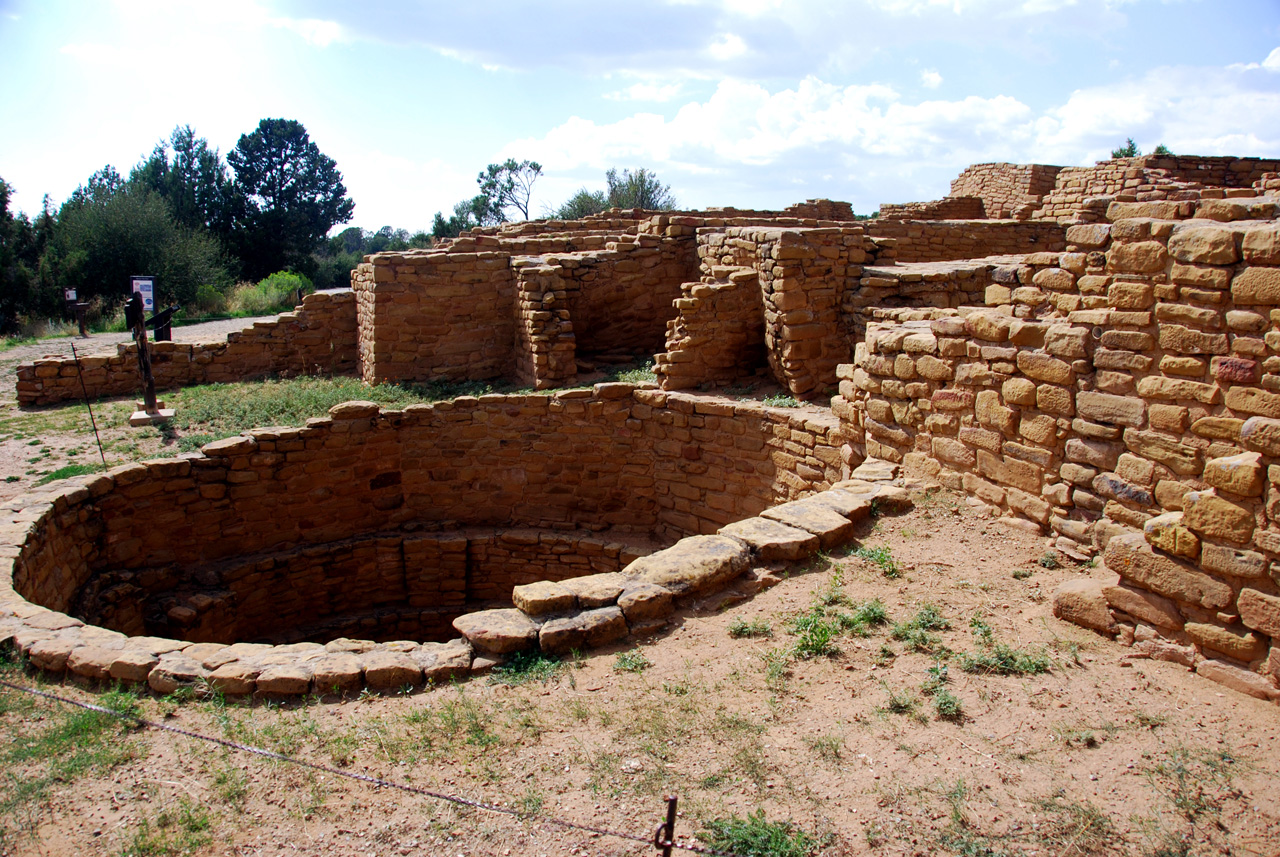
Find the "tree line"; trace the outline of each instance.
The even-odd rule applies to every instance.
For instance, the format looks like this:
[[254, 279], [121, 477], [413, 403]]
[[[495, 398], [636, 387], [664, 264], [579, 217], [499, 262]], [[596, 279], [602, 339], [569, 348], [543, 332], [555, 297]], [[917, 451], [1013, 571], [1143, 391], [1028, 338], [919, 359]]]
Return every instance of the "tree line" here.
[[[154, 275], [159, 303], [178, 302], [191, 316], [223, 311], [229, 298], [256, 284], [259, 294], [244, 294], [243, 306], [261, 308], [273, 287], [286, 297], [299, 284], [328, 289], [348, 284], [350, 272], [366, 254], [426, 247], [471, 228], [530, 218], [530, 198], [543, 167], [529, 160], [491, 164], [477, 176], [478, 195], [458, 203], [449, 217], [436, 213], [431, 231], [413, 233], [386, 225], [375, 232], [353, 227], [329, 234], [352, 218], [354, 209], [335, 161], [322, 153], [299, 121], [265, 118], [224, 156], [189, 126], [178, 127], [125, 175], [109, 164], [93, 174], [56, 209], [47, 195], [35, 217], [10, 211], [11, 188], [0, 176], [0, 333], [13, 333], [27, 320], [68, 318], [64, 295], [69, 288], [90, 305], [90, 316], [109, 317], [127, 300], [130, 275]], [[542, 210], [542, 218], [577, 219], [612, 208], [675, 209], [677, 200], [650, 170], [609, 169], [602, 190], [579, 189], [567, 202]]]
[[11, 331], [23, 317], [56, 318], [65, 316], [64, 290], [72, 289], [98, 313], [111, 314], [127, 297], [130, 275], [155, 275], [158, 300], [189, 305], [213, 293], [225, 293], [236, 281], [258, 281], [278, 271], [293, 271], [321, 282], [338, 276], [330, 257], [354, 245], [350, 235], [336, 246], [325, 239], [334, 226], [351, 220], [354, 209], [334, 160], [323, 154], [299, 121], [265, 118], [224, 157], [188, 126], [179, 127], [125, 176], [109, 165], [95, 172], [55, 209], [48, 197], [35, 217], [9, 211], [11, 187], [0, 177], [0, 330]]

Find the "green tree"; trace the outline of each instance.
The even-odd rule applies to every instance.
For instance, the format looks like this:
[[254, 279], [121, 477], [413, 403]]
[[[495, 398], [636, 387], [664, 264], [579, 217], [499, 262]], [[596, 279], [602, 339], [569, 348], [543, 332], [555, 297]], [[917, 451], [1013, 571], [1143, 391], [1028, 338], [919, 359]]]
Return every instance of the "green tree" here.
[[608, 207], [633, 208], [664, 211], [676, 209], [677, 203], [668, 186], [661, 184], [655, 174], [643, 168], [638, 169], [634, 173], [628, 169], [619, 174], [615, 167], [606, 172]]
[[1162, 156], [1169, 157], [1175, 154], [1162, 143], [1157, 145], [1151, 154], [1154, 156]]
[[482, 196], [488, 199], [490, 207], [504, 216], [508, 209], [514, 209], [519, 212], [523, 219], [529, 219], [529, 204], [533, 185], [540, 176], [542, 171], [541, 165], [533, 161], [525, 160], [518, 162], [513, 159], [509, 159], [501, 164], [491, 164], [477, 176], [477, 180]]
[[156, 276], [157, 300], [184, 303], [193, 299], [202, 283], [225, 288], [230, 281], [220, 244], [206, 231], [186, 228], [175, 221], [164, 198], [144, 184], [124, 182], [114, 169], [106, 166], [75, 191], [59, 211], [50, 244], [42, 262], [42, 274], [62, 288], [76, 288], [82, 300], [100, 296], [108, 307], [122, 302], [128, 296], [130, 275], [149, 274]]
[[1126, 144], [1111, 151], [1111, 155], [1112, 159], [1119, 158], [1137, 157], [1141, 154], [1134, 140], [1131, 137], [1126, 139]]
[[452, 216], [446, 219], [439, 211], [434, 216], [431, 235], [437, 240], [457, 237], [462, 232], [478, 226], [491, 226], [500, 224], [502, 220], [501, 211], [494, 206], [492, 200], [483, 193], [455, 204]]
[[37, 276], [39, 253], [37, 230], [23, 214], [14, 215], [8, 210], [12, 188], [0, 178], [0, 332], [10, 332], [16, 327], [19, 316], [39, 308], [39, 281]]
[[227, 231], [228, 200], [231, 185], [226, 166], [217, 150], [210, 147], [205, 139], [196, 137], [190, 126], [181, 126], [174, 129], [168, 142], [159, 142], [149, 157], [133, 168], [129, 181], [141, 184], [153, 190], [165, 199], [175, 220], [181, 225], [191, 229], [205, 228], [222, 235]]
[[279, 119], [262, 119], [254, 133], [242, 135], [226, 159], [235, 173], [230, 202], [232, 248], [242, 261], [246, 277], [256, 280], [276, 271], [290, 269], [310, 273], [315, 264], [312, 256], [334, 225], [351, 221], [354, 209], [334, 160], [322, 153], [299, 121]]
[[583, 218], [589, 215], [599, 214], [608, 208], [607, 198], [603, 191], [590, 191], [583, 187], [558, 208], [550, 212], [550, 217], [562, 220], [574, 220]]

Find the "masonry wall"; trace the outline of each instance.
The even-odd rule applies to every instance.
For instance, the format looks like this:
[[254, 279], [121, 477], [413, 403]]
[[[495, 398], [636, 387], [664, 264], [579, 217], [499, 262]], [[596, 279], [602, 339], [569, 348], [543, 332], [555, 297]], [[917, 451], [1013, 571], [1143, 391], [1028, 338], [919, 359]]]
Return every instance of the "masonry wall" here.
[[[151, 342], [152, 368], [158, 389], [213, 383], [226, 383], [276, 375], [355, 374], [357, 364], [355, 295], [348, 292], [321, 292], [305, 296], [298, 308], [269, 322], [257, 322], [249, 329], [229, 334], [224, 342]], [[118, 346], [116, 355], [82, 355], [78, 368], [74, 357], [44, 358], [16, 367], [18, 404], [26, 408], [82, 398], [81, 376], [90, 398], [140, 394], [142, 386], [135, 343]]]
[[[8, 514], [26, 534], [12, 561], [14, 589], [29, 601], [63, 611], [93, 602], [100, 615], [134, 631], [141, 620], [150, 632], [208, 634], [220, 604], [235, 603], [239, 633], [281, 635], [339, 620], [360, 623], [370, 610], [397, 618], [397, 633], [457, 600], [458, 592], [505, 598], [514, 580], [567, 577], [564, 543], [494, 533], [458, 536], [452, 532], [478, 526], [549, 531], [580, 541], [594, 537], [569, 531], [609, 531], [608, 539], [582, 567], [584, 571], [628, 556], [629, 532], [643, 543], [668, 543], [691, 533], [705, 533], [841, 479], [840, 428], [836, 419], [746, 403], [726, 404], [616, 384], [546, 396], [487, 396], [385, 412], [368, 403], [348, 403], [301, 429], [263, 429], [208, 445], [200, 454], [121, 467], [59, 488]], [[171, 594], [158, 628], [103, 592], [135, 592], [140, 584]]]
[[1026, 206], [1038, 207], [1042, 197], [1052, 190], [1061, 167], [1036, 164], [1014, 164], [1001, 162], [975, 164], [968, 167], [952, 182], [949, 197], [976, 197], [982, 200], [987, 217], [999, 219], [1012, 217], [1025, 211]]
[[881, 204], [877, 220], [959, 220], [984, 219], [987, 215], [983, 200], [976, 196], [958, 196], [930, 202], [917, 202], [898, 204]]
[[[852, 366], [842, 367], [841, 397], [833, 407], [868, 454], [912, 463], [1003, 512], [1030, 520], [1058, 536], [1058, 547], [1078, 556], [1100, 553], [1121, 582], [1104, 590], [1114, 620], [1099, 630], [1126, 635], [1154, 655], [1183, 661], [1216, 679], [1264, 693], [1280, 670], [1280, 654], [1267, 655], [1280, 632], [1280, 442], [1280, 312], [1280, 226], [1275, 222], [1135, 219], [1070, 228], [1067, 253], [1018, 270], [1017, 283], [990, 286], [991, 307], [913, 321], [872, 324]], [[1200, 203], [1206, 212], [1222, 214], [1225, 206]]]
[[875, 239], [893, 239], [896, 243], [896, 261], [904, 263], [972, 259], [995, 255], [1021, 254], [1046, 251], [1061, 251], [1065, 246], [1065, 226], [1053, 222], [977, 221], [901, 221], [877, 219], [862, 223], [867, 235]]

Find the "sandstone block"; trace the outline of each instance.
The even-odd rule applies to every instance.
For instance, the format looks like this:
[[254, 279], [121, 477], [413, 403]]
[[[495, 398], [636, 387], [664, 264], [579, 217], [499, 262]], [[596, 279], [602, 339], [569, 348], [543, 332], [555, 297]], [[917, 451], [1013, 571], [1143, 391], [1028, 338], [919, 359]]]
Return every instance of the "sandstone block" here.
[[1265, 484], [1264, 471], [1260, 454], [1256, 452], [1247, 452], [1207, 461], [1202, 478], [1211, 486], [1245, 497], [1254, 497], [1261, 496]]
[[1280, 268], [1251, 267], [1246, 269], [1235, 276], [1231, 283], [1232, 300], [1238, 305], [1280, 305]]
[[1268, 567], [1267, 558], [1262, 554], [1252, 551], [1207, 543], [1202, 546], [1200, 564], [1205, 571], [1244, 578], [1266, 578]]
[[1206, 659], [1195, 666], [1197, 674], [1237, 691], [1261, 699], [1275, 700], [1280, 697], [1280, 693], [1268, 679], [1248, 669], [1217, 659]]
[[1097, 440], [1073, 438], [1067, 441], [1065, 447], [1065, 453], [1068, 460], [1091, 466], [1101, 471], [1113, 471], [1117, 463], [1122, 449], [1116, 444]]
[[539, 616], [574, 609], [577, 605], [577, 598], [573, 591], [558, 583], [547, 581], [538, 581], [533, 583], [513, 587], [512, 600], [514, 606], [529, 616]]
[[1184, 524], [1202, 537], [1214, 538], [1241, 544], [1247, 543], [1251, 540], [1254, 528], [1254, 516], [1251, 510], [1217, 496], [1216, 489], [1188, 492], [1183, 498]]
[[615, 603], [625, 587], [626, 578], [618, 572], [590, 575], [562, 580], [561, 585], [575, 594], [579, 605], [585, 609], [608, 606]]
[[504, 654], [529, 648], [533, 645], [537, 637], [537, 628], [531, 619], [519, 609], [508, 608], [481, 611], [462, 615], [453, 621], [453, 627], [467, 639], [473, 647], [489, 653]]
[[1104, 586], [1103, 592], [1110, 606], [1157, 627], [1177, 631], [1183, 627], [1184, 621], [1175, 601], [1161, 596], [1147, 590], [1122, 584]]
[[1280, 229], [1274, 223], [1261, 228], [1250, 229], [1245, 233], [1242, 244], [1243, 254], [1245, 261], [1255, 265], [1280, 266]]
[[1107, 304], [1118, 309], [1145, 310], [1152, 306], [1154, 302], [1154, 292], [1151, 285], [1145, 283], [1125, 282], [1114, 282], [1108, 287], [1107, 296]]
[[468, 642], [460, 638], [443, 643], [424, 643], [410, 653], [416, 663], [422, 671], [424, 679], [428, 682], [438, 683], [466, 676], [470, 671], [474, 653]]
[[1199, 475], [1201, 468], [1201, 456], [1198, 450], [1155, 432], [1127, 428], [1124, 432], [1124, 440], [1129, 449], [1139, 455], [1165, 465], [1177, 474], [1187, 476]]
[[612, 606], [591, 610], [586, 610], [572, 616], [548, 620], [540, 629], [539, 644], [542, 651], [551, 654], [564, 654], [575, 649], [584, 649], [604, 645], [626, 637], [629, 632], [623, 613], [619, 607]]
[[988, 311], [969, 314], [965, 320], [966, 332], [974, 338], [990, 342], [1002, 342], [1008, 339], [1012, 318]]
[[1220, 609], [1230, 605], [1234, 593], [1230, 586], [1218, 579], [1207, 574], [1188, 562], [1155, 552], [1147, 543], [1143, 534], [1134, 533], [1112, 536], [1105, 547], [1104, 560], [1108, 568], [1142, 587], [1176, 600], [1198, 604], [1209, 609]]
[[1247, 587], [1241, 590], [1237, 603], [1237, 608], [1244, 625], [1273, 638], [1280, 638], [1280, 597], [1265, 594], [1257, 590]]
[[1059, 586], [1054, 593], [1053, 606], [1054, 615], [1060, 619], [1110, 635], [1115, 633], [1119, 629], [1109, 611], [1107, 601], [1103, 594], [1103, 582], [1091, 579], [1067, 580]]
[[1226, 334], [1212, 334], [1194, 330], [1183, 325], [1161, 323], [1159, 327], [1159, 345], [1163, 349], [1181, 354], [1226, 354], [1228, 350], [1228, 339]]
[[1030, 380], [1023, 378], [1011, 378], [1003, 382], [1001, 393], [1005, 401], [1014, 404], [1028, 406], [1034, 406], [1036, 402], [1036, 385]]
[[307, 693], [311, 686], [312, 673], [309, 667], [296, 663], [269, 666], [258, 675], [256, 683], [256, 692], [272, 695], [301, 695]]
[[232, 661], [215, 668], [208, 676], [208, 680], [211, 687], [228, 695], [240, 695], [252, 693], [255, 687], [255, 681], [262, 668], [240, 661]]
[[933, 437], [931, 443], [931, 447], [935, 458], [947, 463], [963, 468], [972, 468], [976, 462], [975, 451], [957, 439], [942, 437]]
[[622, 610], [627, 621], [632, 626], [642, 625], [666, 618], [674, 611], [672, 592], [663, 587], [648, 583], [634, 581], [628, 583], [623, 593], [618, 600], [618, 607]]
[[1029, 378], [1046, 383], [1063, 385], [1073, 383], [1075, 376], [1070, 364], [1045, 353], [1032, 351], [1019, 351], [1017, 357], [1017, 365], [1019, 370]]
[[159, 662], [159, 657], [141, 648], [127, 647], [118, 652], [109, 669], [111, 677], [122, 681], [137, 682], [146, 681], [149, 673]]
[[1183, 513], [1179, 511], [1157, 515], [1144, 523], [1144, 536], [1150, 545], [1171, 554], [1195, 559], [1199, 556], [1201, 548], [1199, 538], [1182, 523]]
[[1071, 417], [1074, 413], [1073, 396], [1071, 390], [1063, 387], [1049, 384], [1042, 384], [1037, 387], [1036, 396], [1036, 405], [1039, 409], [1048, 413]]
[[1231, 230], [1219, 227], [1190, 227], [1182, 225], [1175, 227], [1169, 242], [1169, 251], [1174, 258], [1182, 262], [1221, 265], [1233, 264], [1239, 260], [1239, 254], [1236, 247], [1234, 235]]
[[1168, 262], [1168, 254], [1163, 244], [1156, 241], [1144, 241], [1128, 244], [1113, 244], [1107, 255], [1106, 267], [1108, 272], [1150, 274], [1163, 272]]
[[1057, 357], [1071, 360], [1085, 358], [1087, 354], [1087, 345], [1089, 332], [1086, 328], [1067, 324], [1055, 324], [1048, 327], [1045, 335], [1044, 344], [1045, 350]]
[[1015, 488], [1011, 487], [1006, 489], [1006, 501], [1010, 508], [1027, 518], [1043, 526], [1047, 524], [1053, 508], [1045, 500]]
[[[751, 552], [749, 547], [736, 539], [718, 535], [689, 536], [669, 548], [634, 561], [622, 572], [625, 576], [661, 586], [679, 596], [704, 593], [719, 588], [745, 571], [750, 562]], [[841, 537], [853, 526], [848, 520], [822, 507], [801, 507], [801, 500], [765, 511], [764, 515], [794, 526], [800, 518], [812, 523], [821, 517], [821, 513], [840, 520], [846, 529], [840, 531]], [[838, 529], [827, 519], [828, 535]]]
[[1105, 423], [1135, 427], [1140, 427], [1145, 421], [1146, 404], [1141, 398], [1117, 396], [1104, 393], [1088, 392], [1081, 392], [1076, 395], [1075, 403], [1077, 413], [1084, 418]]
[[1148, 399], [1193, 400], [1208, 404], [1216, 404], [1221, 398], [1221, 389], [1215, 385], [1178, 378], [1169, 378], [1157, 376], [1149, 376], [1138, 380], [1137, 390], [1140, 397]]
[[343, 693], [357, 690], [362, 685], [363, 669], [359, 658], [353, 654], [339, 652], [325, 655], [311, 662], [313, 685], [317, 693]]
[[81, 640], [77, 637], [54, 637], [37, 641], [28, 649], [27, 656], [33, 665], [40, 669], [52, 672], [62, 672], [65, 668], [71, 652], [82, 644]]
[[154, 692], [164, 695], [173, 693], [180, 688], [196, 688], [209, 674], [198, 661], [184, 655], [175, 654], [161, 657], [157, 665], [148, 673], [147, 683]]
[[409, 653], [396, 651], [377, 650], [361, 655], [367, 687], [376, 690], [387, 690], [398, 689], [407, 685], [417, 685], [422, 683], [422, 671], [417, 662]]
[[1228, 389], [1225, 398], [1225, 404], [1230, 410], [1251, 414], [1255, 414], [1273, 419], [1280, 419], [1280, 394], [1272, 393], [1252, 387], [1235, 386]]
[[89, 678], [99, 680], [109, 679], [111, 666], [120, 653], [119, 649], [111, 649], [95, 646], [81, 646], [72, 650], [67, 659], [66, 666], [70, 672]]
[[736, 538], [750, 545], [761, 561], [787, 560], [792, 561], [806, 558], [818, 550], [820, 544], [819, 537], [805, 530], [786, 525], [767, 518], [755, 517], [736, 522], [720, 529], [719, 534]]

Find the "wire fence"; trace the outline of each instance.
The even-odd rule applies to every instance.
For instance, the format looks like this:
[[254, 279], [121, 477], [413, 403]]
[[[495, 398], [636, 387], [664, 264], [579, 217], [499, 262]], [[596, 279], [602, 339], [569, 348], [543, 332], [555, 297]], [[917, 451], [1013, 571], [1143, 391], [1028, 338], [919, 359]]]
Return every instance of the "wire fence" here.
[[657, 849], [666, 857], [676, 850], [720, 857], [743, 857], [734, 853], [676, 840], [675, 831], [677, 797], [667, 797], [666, 816], [650, 836], [627, 833], [546, 815], [525, 812], [514, 808], [466, 798], [297, 758], [274, 751], [149, 720], [133, 714], [35, 689], [0, 679], [0, 686], [37, 697], [109, 716], [133, 726], [169, 733], [221, 746], [225, 748], [384, 788], [394, 789], [460, 806], [516, 817], [523, 821], [534, 821], [567, 829], [620, 839]]

